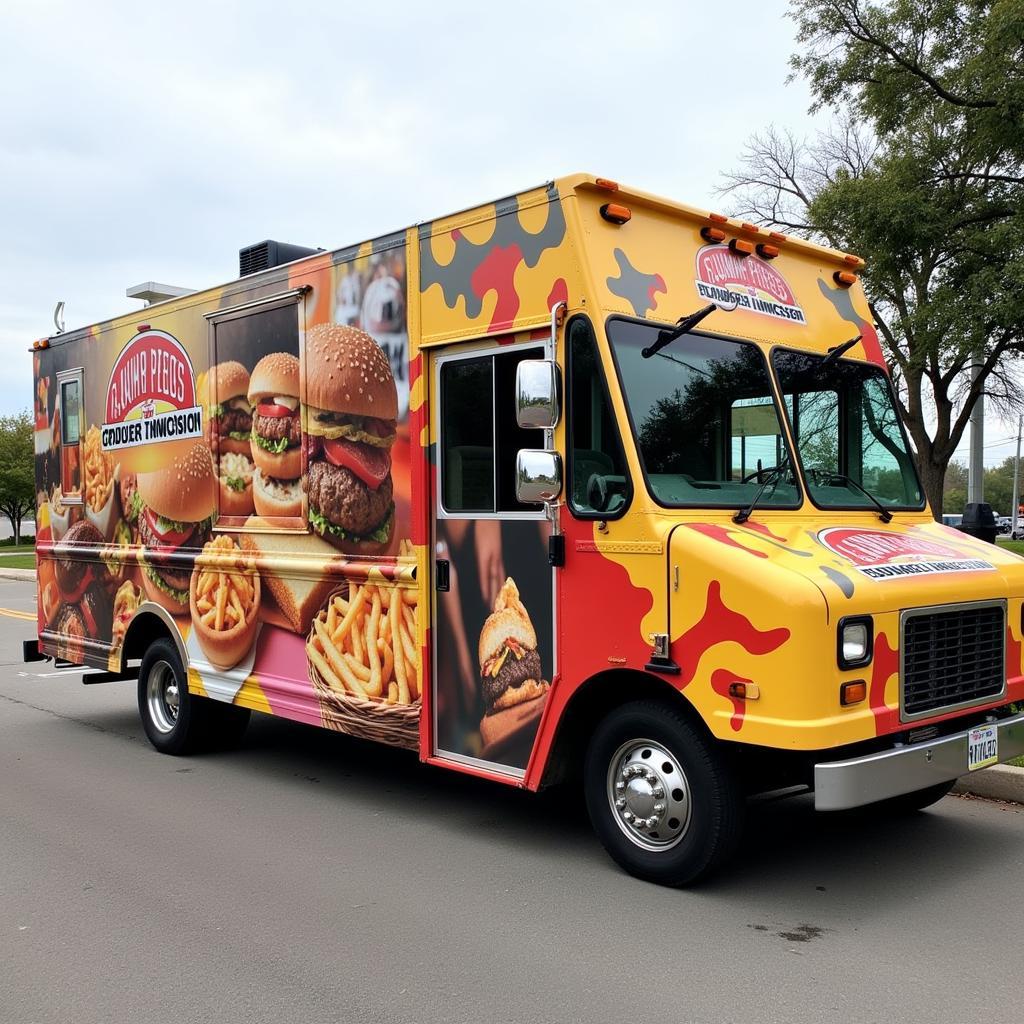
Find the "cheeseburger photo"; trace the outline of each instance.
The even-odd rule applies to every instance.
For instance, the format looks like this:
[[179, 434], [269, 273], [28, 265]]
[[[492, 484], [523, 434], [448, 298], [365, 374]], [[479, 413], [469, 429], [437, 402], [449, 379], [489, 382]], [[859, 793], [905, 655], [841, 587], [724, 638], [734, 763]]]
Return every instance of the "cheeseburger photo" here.
[[480, 730], [485, 747], [499, 743], [539, 716], [548, 687], [543, 675], [535, 630], [513, 579], [507, 578], [494, 603], [494, 609], [484, 622], [479, 641], [478, 652], [481, 669], [485, 714]]
[[388, 357], [369, 335], [355, 327], [332, 324], [315, 326], [307, 333], [305, 349], [307, 376], [307, 480], [309, 520], [318, 533], [343, 551], [367, 555], [383, 553], [393, 540], [394, 508], [390, 450], [395, 441], [398, 406], [397, 392]]
[[253, 476], [252, 491], [256, 514], [263, 516], [300, 516], [302, 503], [299, 479], [301, 472], [301, 419], [299, 405], [299, 362], [296, 356], [280, 352], [265, 356], [255, 365], [249, 382], [248, 399], [253, 409], [251, 437], [251, 456], [256, 468]]
[[250, 456], [250, 436], [252, 425], [252, 410], [248, 395], [250, 375], [243, 365], [236, 361], [226, 361], [215, 366], [212, 371], [218, 404], [213, 407], [210, 419], [211, 447], [222, 455], [229, 452]]
[[216, 508], [217, 484], [210, 451], [203, 442], [197, 441], [160, 470], [138, 474], [136, 488], [142, 506], [138, 518], [140, 542], [145, 546], [143, 566], [143, 580], [148, 596], [176, 616], [188, 611], [191, 567], [176, 557], [181, 549], [200, 549], [208, 539]]

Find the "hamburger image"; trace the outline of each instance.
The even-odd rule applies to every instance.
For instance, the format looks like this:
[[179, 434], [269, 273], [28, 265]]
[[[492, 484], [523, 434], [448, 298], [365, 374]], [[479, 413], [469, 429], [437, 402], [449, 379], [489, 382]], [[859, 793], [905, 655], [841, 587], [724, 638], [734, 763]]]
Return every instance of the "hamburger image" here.
[[143, 547], [143, 582], [149, 597], [175, 615], [185, 614], [188, 609], [191, 566], [177, 556], [182, 549], [200, 549], [208, 539], [216, 508], [217, 482], [210, 452], [203, 442], [198, 441], [160, 470], [138, 474], [136, 487], [141, 503], [139, 518], [139, 539]]
[[301, 472], [301, 420], [299, 404], [299, 362], [295, 355], [279, 352], [265, 356], [256, 364], [249, 382], [248, 399], [253, 409], [250, 449], [252, 460], [256, 467], [252, 487], [256, 514], [264, 516], [301, 516], [302, 497], [299, 479]]
[[495, 601], [493, 610], [484, 623], [478, 645], [485, 713], [480, 729], [485, 755], [494, 753], [499, 746], [509, 744], [524, 731], [529, 730], [527, 742], [532, 743], [532, 728], [539, 719], [549, 684], [544, 680], [535, 630], [513, 579], [507, 578]]
[[219, 402], [211, 409], [210, 426], [212, 449], [222, 454], [230, 452], [250, 456], [250, 437], [252, 426], [252, 409], [248, 396], [250, 375], [243, 365], [236, 361], [225, 361], [212, 368], [215, 382], [215, 393]]
[[222, 452], [218, 460], [219, 508], [220, 514], [226, 516], [248, 516], [254, 512], [253, 483], [255, 469], [247, 449], [246, 453]]
[[350, 326], [333, 324], [316, 326], [307, 333], [305, 351], [307, 374], [307, 487], [309, 520], [318, 534], [345, 552], [366, 555], [381, 554], [390, 546], [394, 531], [394, 508], [390, 450], [395, 441], [398, 406], [397, 390], [387, 355], [367, 333]]

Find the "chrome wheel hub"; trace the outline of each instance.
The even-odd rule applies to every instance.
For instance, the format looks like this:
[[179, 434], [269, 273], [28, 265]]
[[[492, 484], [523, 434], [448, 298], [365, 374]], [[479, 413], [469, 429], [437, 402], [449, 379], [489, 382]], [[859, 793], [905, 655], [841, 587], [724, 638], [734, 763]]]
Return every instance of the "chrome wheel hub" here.
[[644, 739], [636, 739], [623, 744], [610, 759], [607, 780], [608, 799], [617, 824], [633, 843], [645, 849], [660, 851], [676, 845], [685, 835], [689, 825], [691, 801], [688, 781], [677, 759], [662, 744]]
[[150, 671], [147, 683], [147, 704], [152, 723], [160, 732], [165, 734], [172, 731], [177, 721], [180, 709], [180, 694], [174, 670], [167, 662], [156, 662]]

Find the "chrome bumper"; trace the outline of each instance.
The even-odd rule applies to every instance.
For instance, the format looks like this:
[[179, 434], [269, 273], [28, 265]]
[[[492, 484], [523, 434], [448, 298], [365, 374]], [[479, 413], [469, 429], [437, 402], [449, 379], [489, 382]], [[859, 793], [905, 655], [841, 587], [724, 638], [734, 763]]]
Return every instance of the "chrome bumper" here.
[[[931, 741], [899, 746], [859, 758], [816, 764], [814, 771], [816, 810], [840, 810], [861, 806], [922, 789], [967, 775], [968, 730]], [[998, 722], [998, 752], [1000, 762], [1024, 755], [1024, 714]]]

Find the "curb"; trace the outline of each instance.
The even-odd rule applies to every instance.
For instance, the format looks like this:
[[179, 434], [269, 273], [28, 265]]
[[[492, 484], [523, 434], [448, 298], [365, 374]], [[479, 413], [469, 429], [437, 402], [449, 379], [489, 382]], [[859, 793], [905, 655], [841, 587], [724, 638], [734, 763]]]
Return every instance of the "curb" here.
[[25, 581], [36, 581], [36, 571], [34, 570], [11, 568], [5, 568], [0, 565], [0, 579], [7, 579]]
[[1007, 765], [996, 765], [960, 778], [954, 787], [954, 792], [995, 800], [1024, 804], [1024, 768]]

